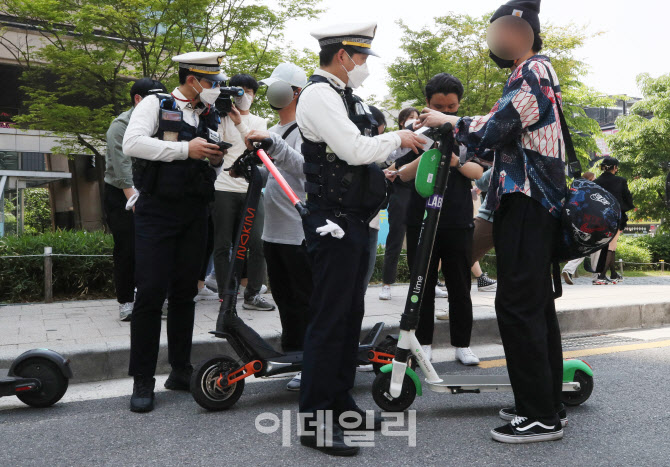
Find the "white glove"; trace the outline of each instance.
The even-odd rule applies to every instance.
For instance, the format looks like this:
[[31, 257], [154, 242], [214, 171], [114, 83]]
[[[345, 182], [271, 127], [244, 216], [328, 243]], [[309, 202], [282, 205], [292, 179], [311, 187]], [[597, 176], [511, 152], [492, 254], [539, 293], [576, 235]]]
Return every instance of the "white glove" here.
[[327, 219], [326, 221], [327, 223], [326, 225], [318, 228], [316, 230], [317, 233], [320, 233], [321, 236], [325, 236], [329, 234], [338, 239], [342, 239], [345, 234], [344, 230], [340, 226], [333, 222]]
[[140, 193], [133, 186], [133, 190], [136, 192], [128, 199], [125, 209], [128, 211], [132, 210], [140, 195]]

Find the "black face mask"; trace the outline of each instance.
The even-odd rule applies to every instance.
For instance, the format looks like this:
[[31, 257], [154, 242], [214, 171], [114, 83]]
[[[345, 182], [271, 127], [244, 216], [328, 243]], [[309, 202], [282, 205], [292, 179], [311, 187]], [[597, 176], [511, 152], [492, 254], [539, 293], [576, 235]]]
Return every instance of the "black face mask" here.
[[441, 112], [442, 114], [450, 116], [457, 116], [457, 112]]
[[512, 60], [506, 60], [499, 57], [494, 54], [492, 53], [494, 52], [489, 51], [489, 55], [491, 59], [495, 62], [498, 67], [502, 69], [508, 68], [508, 69], [513, 67], [516, 61]]

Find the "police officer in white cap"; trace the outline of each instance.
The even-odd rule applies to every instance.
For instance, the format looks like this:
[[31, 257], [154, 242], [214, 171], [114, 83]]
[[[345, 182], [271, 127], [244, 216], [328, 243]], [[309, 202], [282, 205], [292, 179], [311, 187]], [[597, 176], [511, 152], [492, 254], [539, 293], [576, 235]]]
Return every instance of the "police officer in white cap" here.
[[[300, 216], [275, 179], [269, 175], [264, 195], [264, 207], [265, 217], [262, 237], [269, 281], [274, 301], [277, 305], [282, 325], [281, 345], [285, 352], [302, 351], [309, 312], [309, 303], [313, 288], [311, 266], [305, 243], [305, 237]], [[254, 130], [247, 135], [247, 141], [258, 141], [271, 137], [274, 145], [267, 152], [274, 160], [277, 167], [297, 195], [304, 201], [306, 196], [304, 191], [305, 177], [303, 170], [304, 159], [301, 153], [302, 139], [295, 119], [297, 98], [307, 83], [307, 76], [303, 69], [292, 63], [280, 63], [269, 77], [259, 82], [267, 87], [266, 96], [269, 104], [279, 114], [279, 123], [267, 131]], [[288, 390], [297, 392], [300, 388], [301, 375], [297, 374], [287, 385]]]
[[[369, 223], [387, 199], [387, 187], [383, 173], [375, 163], [382, 162], [397, 148], [402, 147], [417, 151], [425, 142], [422, 137], [406, 130], [377, 136], [378, 125], [363, 102], [351, 92], [368, 77], [367, 58], [374, 53], [370, 47], [376, 31], [376, 23], [338, 25], [311, 33], [320, 43], [320, 65], [299, 97], [297, 108], [297, 121], [303, 137], [302, 153], [305, 159], [304, 170], [306, 177], [307, 206], [311, 213], [303, 222], [308, 252], [312, 261], [314, 288], [310, 303], [310, 319], [306, 333], [300, 399], [300, 412], [307, 422], [300, 440], [302, 444], [335, 455], [355, 455], [359, 448], [347, 446], [339, 423], [343, 413], [349, 422], [362, 419], [358, 429], [379, 429], [382, 419], [375, 417], [375, 424], [367, 424], [364, 411], [359, 408], [350, 394], [355, 379], [357, 350], [364, 310], [364, 294], [369, 255]], [[328, 446], [320, 442], [325, 434], [334, 441]]]
[[164, 386], [173, 390], [188, 390], [192, 371], [190, 357], [198, 279], [207, 241], [208, 206], [214, 195], [215, 167], [221, 165], [224, 153], [218, 133], [220, 118], [214, 106], [222, 82], [226, 79], [220, 69], [222, 53], [194, 52], [172, 57], [179, 65], [179, 86], [172, 93], [147, 96], [134, 110], [124, 137], [123, 152], [134, 159], [134, 184], [140, 194], [135, 206], [136, 283], [137, 294], [131, 321], [131, 345], [129, 374], [135, 378], [130, 407], [133, 412], [148, 412], [154, 409], [154, 388], [161, 327], [161, 307], [167, 294], [168, 300], [167, 333], [168, 337], [168, 357], [172, 370]]

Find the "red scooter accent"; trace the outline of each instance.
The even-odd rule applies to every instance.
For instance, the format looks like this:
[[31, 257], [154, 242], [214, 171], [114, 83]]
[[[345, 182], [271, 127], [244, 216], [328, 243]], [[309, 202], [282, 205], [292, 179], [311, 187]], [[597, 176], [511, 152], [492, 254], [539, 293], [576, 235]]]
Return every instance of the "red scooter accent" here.
[[259, 360], [255, 360], [248, 363], [242, 367], [237, 370], [228, 374], [227, 379], [227, 384], [222, 386], [223, 373], [217, 378], [216, 383], [217, 386], [222, 389], [226, 386], [228, 386], [233, 384], [252, 375], [261, 371], [263, 367], [263, 363]]

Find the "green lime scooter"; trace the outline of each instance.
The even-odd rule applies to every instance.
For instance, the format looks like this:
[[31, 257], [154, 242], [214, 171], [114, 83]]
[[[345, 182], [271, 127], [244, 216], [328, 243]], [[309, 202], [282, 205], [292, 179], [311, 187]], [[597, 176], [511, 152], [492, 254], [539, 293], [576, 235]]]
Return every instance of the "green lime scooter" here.
[[[412, 270], [405, 310], [401, 318], [399, 339], [393, 362], [382, 366], [372, 385], [372, 394], [376, 403], [383, 411], [400, 412], [410, 407], [417, 395], [422, 395], [422, 383], [415, 371], [408, 365], [408, 361], [417, 362], [424, 375], [426, 386], [433, 391], [451, 394], [493, 392], [512, 392], [512, 387], [508, 375], [438, 375], [423, 351], [415, 335], [425, 283], [444, 195], [447, 187], [452, 150], [454, 144], [453, 127], [447, 123], [437, 130], [441, 147], [425, 152], [421, 157], [415, 182], [418, 193], [427, 198], [426, 213], [419, 239], [416, 262]], [[562, 399], [565, 405], [574, 406], [581, 404], [589, 398], [593, 389], [593, 371], [586, 362], [576, 359], [564, 360]]]

